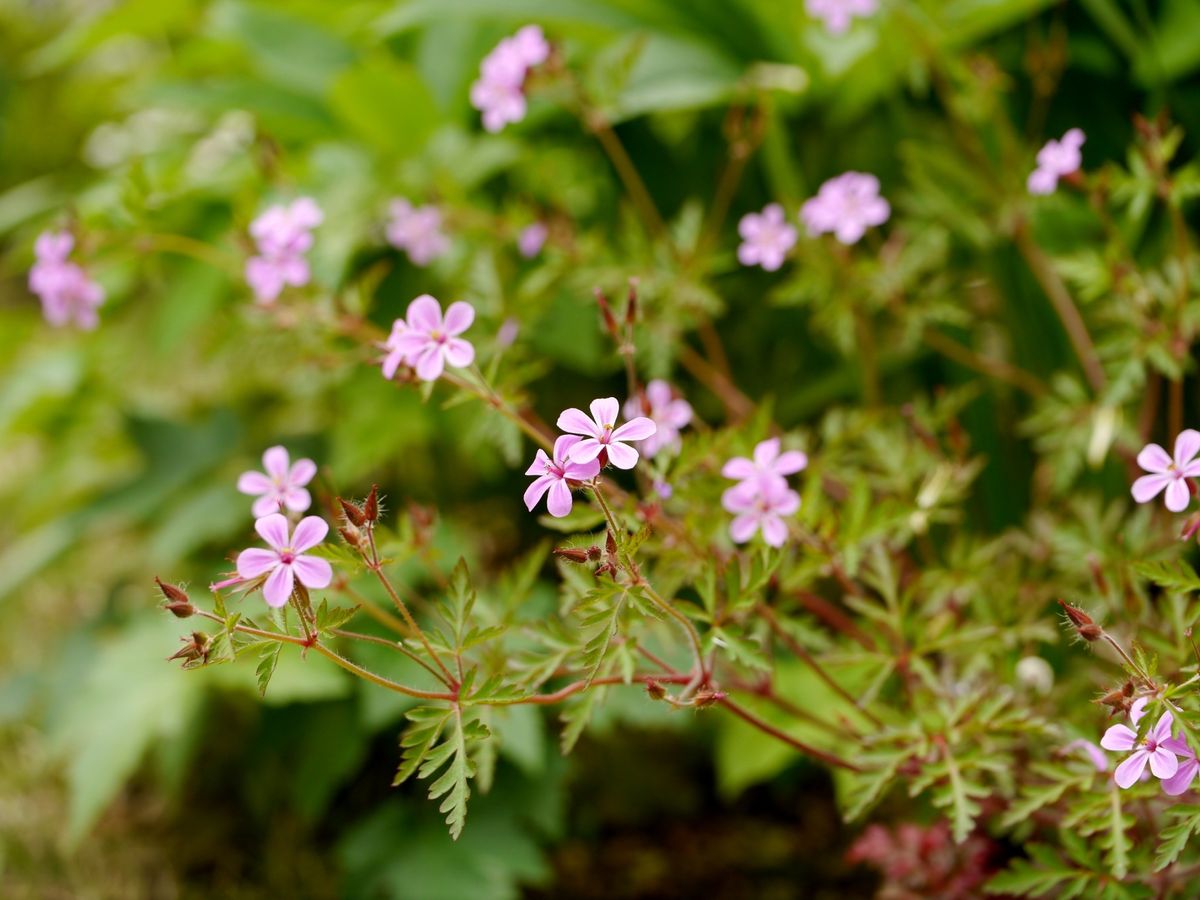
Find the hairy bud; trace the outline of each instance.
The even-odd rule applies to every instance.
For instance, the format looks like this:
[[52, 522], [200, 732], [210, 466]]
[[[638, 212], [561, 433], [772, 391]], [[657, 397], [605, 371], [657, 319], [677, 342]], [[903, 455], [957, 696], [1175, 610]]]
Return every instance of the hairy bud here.
[[647, 681], [645, 685], [646, 691], [650, 698], [656, 700], [661, 700], [665, 698], [667, 693], [665, 688], [659, 682], [653, 681]]
[[339, 497], [338, 502], [346, 519], [352, 526], [361, 527], [366, 523], [367, 519], [363, 509], [356, 504]]
[[202, 632], [193, 632], [190, 636], [180, 638], [184, 645], [175, 653], [167, 661], [182, 660], [185, 666], [189, 663], [198, 661], [202, 662], [206, 661], [210, 648], [209, 636]]
[[694, 707], [700, 709], [710, 707], [724, 700], [726, 696], [726, 692], [707, 689], [703, 689], [696, 692], [693, 702]]
[[570, 548], [555, 548], [552, 553], [557, 557], [573, 563], [582, 564], [587, 562], [590, 558], [588, 550]]
[[609, 303], [608, 299], [600, 289], [596, 287], [594, 294], [602, 315], [605, 327], [614, 340], [620, 340], [620, 330]]
[[167, 601], [162, 606], [178, 618], [186, 618], [195, 614], [196, 610], [185, 591], [175, 585], [161, 581], [157, 576], [155, 581]]
[[1091, 642], [1098, 640], [1103, 636], [1103, 629], [1092, 620], [1090, 616], [1081, 609], [1071, 605], [1060, 599], [1059, 604], [1062, 608], [1067, 618], [1084, 640]]
[[363, 513], [367, 521], [373, 524], [379, 519], [379, 512], [378, 486], [373, 484], [371, 490], [368, 495], [363, 504]]
[[344, 526], [339, 526], [338, 531], [345, 542], [350, 546], [357, 549], [361, 546], [361, 533], [358, 528], [351, 524]]

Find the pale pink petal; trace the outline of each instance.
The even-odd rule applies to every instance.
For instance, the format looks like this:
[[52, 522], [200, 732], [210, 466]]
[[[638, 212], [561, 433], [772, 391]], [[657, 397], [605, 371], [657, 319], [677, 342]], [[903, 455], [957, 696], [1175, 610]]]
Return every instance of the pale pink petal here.
[[472, 344], [464, 340], [456, 338], [449, 338], [444, 345], [444, 356], [447, 363], [453, 367], [462, 368], [470, 365], [475, 357], [475, 351]]
[[615, 397], [594, 399], [589, 406], [594, 421], [601, 427], [615, 425], [620, 413], [620, 406]]
[[553, 449], [553, 457], [556, 462], [565, 463], [569, 458], [570, 449], [583, 439], [576, 435], [560, 435], [555, 441]]
[[569, 462], [564, 469], [564, 473], [567, 478], [578, 481], [586, 481], [594, 477], [599, 474], [601, 468], [598, 460], [593, 460], [586, 463]]
[[559, 481], [552, 475], [548, 474], [544, 474], [529, 485], [524, 493], [523, 498], [527, 508], [531, 513], [534, 508], [551, 486]]
[[1144, 696], [1138, 698], [1131, 704], [1129, 712], [1129, 717], [1135, 727], [1136, 727], [1145, 714], [1150, 698]]
[[239, 476], [237, 484], [237, 490], [242, 493], [250, 495], [259, 495], [274, 490], [274, 485], [270, 478], [262, 473], [255, 471], [248, 471]]
[[778, 438], [773, 438], [760, 442], [755, 448], [753, 455], [754, 462], [760, 469], [766, 469], [770, 467], [779, 454], [780, 442]]
[[283, 496], [283, 503], [286, 508], [293, 512], [302, 512], [308, 509], [311, 505], [311, 496], [308, 490], [301, 488], [290, 488]]
[[1117, 767], [1114, 777], [1116, 782], [1121, 788], [1126, 789], [1136, 783], [1145, 769], [1150, 754], [1143, 750], [1137, 750]]
[[443, 323], [443, 330], [448, 334], [453, 336], [458, 335], [467, 330], [473, 322], [475, 315], [475, 310], [470, 304], [463, 301], [458, 301], [451, 304], [446, 311]]
[[292, 466], [287, 480], [292, 486], [301, 487], [309, 483], [315, 475], [317, 471], [317, 467], [314, 461], [310, 459], [304, 458], [295, 462]]
[[1178, 796], [1186, 792], [1191, 786], [1200, 768], [1195, 759], [1190, 759], [1179, 765], [1175, 775], [1164, 780], [1162, 787], [1165, 794], [1172, 796]]
[[608, 444], [608, 458], [610, 463], [617, 468], [626, 470], [631, 469], [637, 464], [639, 457], [638, 451], [626, 444], [618, 442]]
[[444, 356], [439, 346], [434, 344], [426, 347], [415, 360], [415, 368], [417, 376], [421, 379], [427, 381], [433, 381], [440, 377], [444, 369]]
[[237, 557], [236, 566], [239, 576], [243, 579], [249, 580], [257, 577], [279, 565], [279, 558], [277, 553], [259, 548], [251, 548], [242, 551]]
[[1157, 722], [1147, 735], [1148, 739], [1157, 743], [1161, 743], [1171, 738], [1172, 734], [1173, 720], [1173, 716], [1171, 712], [1167, 711], [1162, 714]]
[[727, 461], [722, 468], [722, 475], [727, 478], [742, 480], [753, 477], [758, 473], [754, 463], [749, 459], [745, 457], [736, 457]]
[[1165, 498], [1165, 506], [1172, 512], [1181, 512], [1186, 509], [1189, 504], [1191, 495], [1186, 479], [1181, 478], [1171, 480], [1166, 489]]
[[795, 491], [787, 490], [782, 496], [772, 504], [772, 511], [780, 515], [786, 516], [794, 514], [800, 507], [801, 503], [801, 498]]
[[441, 329], [443, 325], [441, 307], [437, 300], [428, 294], [422, 294], [416, 298], [408, 305], [406, 318], [409, 327], [429, 332]]
[[758, 520], [756, 516], [752, 514], [742, 514], [733, 519], [730, 528], [730, 534], [733, 540], [737, 543], [744, 543], [750, 540], [758, 529]]
[[320, 516], [307, 516], [297, 524], [292, 538], [291, 547], [295, 553], [301, 553], [321, 543], [328, 534], [329, 526]]
[[294, 575], [290, 565], [279, 565], [268, 577], [263, 586], [264, 598], [269, 606], [278, 608], [287, 604], [294, 587]]
[[761, 525], [763, 537], [766, 543], [773, 547], [781, 547], [787, 540], [787, 528], [782, 519], [775, 515], [768, 515], [763, 518]]
[[1131, 493], [1136, 502], [1141, 503], [1149, 502], [1161, 492], [1174, 480], [1171, 475], [1163, 474], [1153, 474], [1140, 477], [1133, 483]]
[[667, 407], [672, 402], [672, 392], [669, 384], [661, 379], [653, 379], [645, 386], [645, 394], [652, 410], [659, 410]]
[[328, 587], [332, 580], [332, 568], [329, 562], [319, 557], [308, 555], [300, 555], [295, 557], [292, 564], [296, 577], [302, 584], [311, 589], [322, 589]]
[[570, 460], [574, 463], [587, 463], [596, 459], [605, 446], [593, 438], [586, 438], [571, 448], [570, 453]]
[[525, 474], [531, 476], [539, 476], [545, 474], [547, 469], [547, 465], [549, 459], [545, 451], [539, 448], [536, 452], [534, 460], [527, 470]]
[[645, 417], [637, 417], [627, 422], [614, 430], [611, 437], [611, 441], [631, 441], [642, 440], [651, 436], [657, 431], [657, 427], [652, 419]]
[[788, 451], [780, 455], [776, 461], [773, 468], [776, 473], [782, 475], [789, 475], [801, 471], [807, 467], [808, 461], [807, 455], [799, 451]]
[[406, 353], [399, 350], [394, 350], [385, 357], [382, 366], [382, 371], [386, 379], [391, 380], [400, 366], [406, 359]]
[[1177, 468], [1182, 468], [1192, 461], [1200, 451], [1200, 432], [1193, 429], [1186, 429], [1180, 433], [1176, 439], [1174, 447], [1174, 461]]
[[754, 482], [743, 482], [724, 491], [722, 495], [722, 506], [731, 513], [740, 513], [752, 511], [757, 505], [759, 494], [759, 485]]
[[287, 450], [281, 446], [274, 446], [265, 451], [263, 458], [264, 467], [266, 472], [270, 477], [278, 482], [285, 481], [288, 475], [290, 462]]
[[274, 513], [257, 519], [255, 526], [255, 530], [268, 544], [277, 550], [282, 550], [288, 546], [289, 536], [288, 520], [283, 514]]
[[1100, 742], [1102, 748], [1112, 751], [1129, 751], [1136, 745], [1137, 733], [1124, 724], [1116, 724], [1107, 729]]
[[760, 253], [758, 245], [747, 243], [741, 243], [736, 250], [738, 260], [742, 265], [749, 266], [757, 265], [760, 261]]
[[570, 489], [564, 480], [556, 480], [550, 485], [547, 501], [547, 509], [552, 516], [560, 518], [570, 513], [572, 506], [572, 497]]
[[269, 492], [256, 500], [252, 505], [252, 515], [256, 518], [260, 518], [265, 517], [280, 511], [278, 495], [273, 488]]
[[1146, 445], [1139, 453], [1137, 457], [1137, 463], [1143, 470], [1153, 473], [1159, 473], [1166, 472], [1173, 463], [1171, 456], [1158, 444], [1152, 443]]
[[1179, 762], [1175, 755], [1160, 745], [1154, 752], [1149, 754], [1149, 763], [1152, 774], [1161, 779], [1170, 778], [1176, 774], [1179, 766]]
[[577, 408], [570, 408], [561, 412], [556, 424], [559, 429], [566, 432], [593, 437], [599, 436], [601, 430], [591, 418]]

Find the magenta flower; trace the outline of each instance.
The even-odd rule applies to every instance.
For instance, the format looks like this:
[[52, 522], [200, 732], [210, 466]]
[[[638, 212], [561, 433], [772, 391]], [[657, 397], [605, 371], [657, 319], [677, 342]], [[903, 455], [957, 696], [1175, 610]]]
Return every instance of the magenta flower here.
[[1163, 781], [1163, 792], [1171, 796], [1178, 796], [1188, 791], [1200, 770], [1200, 764], [1194, 752], [1185, 740], [1181, 738], [1171, 738], [1163, 743], [1167, 749], [1183, 758], [1177, 769], [1176, 773]]
[[552, 516], [561, 518], [569, 514], [573, 504], [570, 482], [588, 481], [600, 472], [600, 464], [596, 459], [583, 463], [575, 462], [570, 459], [570, 451], [583, 439], [574, 435], [561, 435], [555, 442], [552, 458], [539, 448], [526, 474], [537, 477], [523, 495], [527, 509], [531, 512], [544, 495], [548, 494], [547, 509]]
[[727, 478], [739, 480], [744, 483], [786, 482], [786, 476], [799, 472], [807, 467], [808, 461], [806, 454], [800, 451], [789, 451], [780, 453], [781, 442], [777, 437], [760, 442], [753, 451], [753, 459], [738, 457], [728, 460], [722, 468], [722, 475]]
[[639, 449], [647, 458], [651, 458], [665, 448], [678, 448], [680, 441], [680, 430], [689, 424], [693, 416], [693, 409], [687, 401], [677, 397], [671, 386], [665, 381], [656, 378], [648, 383], [643, 392], [628, 399], [623, 410], [626, 418], [649, 417], [657, 427], [654, 434], [639, 442]]
[[765, 206], [761, 213], [748, 213], [739, 221], [738, 230], [743, 240], [737, 251], [738, 260], [745, 266], [759, 265], [768, 272], [778, 270], [797, 239], [797, 229], [786, 221], [783, 207], [775, 202]]
[[640, 459], [638, 452], [623, 441], [642, 441], [656, 433], [657, 427], [651, 419], [644, 417], [633, 418], [619, 427], [615, 427], [621, 407], [615, 397], [594, 399], [589, 406], [591, 417], [576, 408], [569, 408], [561, 413], [557, 421], [557, 427], [566, 432], [585, 437], [570, 448], [570, 460], [576, 463], [587, 463], [597, 459], [603, 451], [606, 455], [607, 461], [620, 469], [632, 469]]
[[290, 204], [271, 206], [251, 223], [249, 230], [259, 254], [248, 259], [243, 273], [259, 304], [269, 304], [275, 301], [287, 285], [301, 287], [308, 283], [311, 276], [308, 262], [303, 256], [313, 245], [311, 230], [323, 222], [323, 212], [311, 198], [301, 196]]
[[877, 11], [878, 5], [877, 0], [805, 0], [805, 8], [809, 15], [823, 20], [828, 31], [834, 34], [844, 33], [849, 27], [854, 17], [869, 17]]
[[1159, 720], [1140, 742], [1134, 730], [1123, 724], [1112, 725], [1105, 733], [1100, 743], [1101, 747], [1113, 751], [1133, 751], [1117, 768], [1114, 775], [1116, 783], [1122, 788], [1130, 788], [1139, 778], [1148, 764], [1153, 775], [1161, 779], [1168, 779], [1175, 775], [1179, 767], [1178, 760], [1167, 743], [1171, 738], [1173, 719], [1170, 712], [1164, 712]]
[[258, 519], [285, 509], [298, 513], [307, 510], [311, 504], [311, 496], [305, 487], [316, 474], [317, 466], [311, 459], [303, 458], [290, 465], [288, 450], [281, 446], [274, 446], [265, 451], [262, 458], [265, 472], [247, 471], [238, 478], [237, 489], [242, 493], [258, 497], [252, 507], [252, 514]]
[[549, 57], [550, 47], [539, 25], [530, 25], [522, 28], [514, 35], [501, 41], [481, 63], [479, 80], [473, 83], [470, 90], [470, 99], [473, 106], [481, 112], [483, 125], [490, 132], [498, 132], [509, 124], [521, 121], [527, 112], [524, 86], [530, 69], [544, 62]]
[[1200, 476], [1200, 460], [1195, 459], [1200, 450], [1200, 432], [1193, 429], [1186, 429], [1179, 434], [1174, 443], [1174, 459], [1158, 444], [1148, 444], [1138, 453], [1137, 460], [1140, 467], [1151, 474], [1140, 477], [1132, 484], [1131, 493], [1137, 503], [1146, 503], [1165, 490], [1165, 506], [1172, 512], [1181, 512], [1189, 506], [1191, 491], [1188, 478]]
[[458, 368], [466, 367], [474, 361], [475, 352], [471, 343], [457, 336], [468, 330], [476, 314], [471, 304], [461, 301], [451, 303], [443, 316], [440, 303], [432, 296], [424, 293], [412, 301], [408, 307], [406, 320], [397, 320], [385, 346], [389, 352], [383, 363], [385, 377], [391, 378], [401, 362], [411, 366], [421, 380], [433, 381], [440, 377], [446, 365]]
[[74, 245], [74, 238], [67, 232], [43, 232], [37, 239], [34, 247], [36, 260], [29, 273], [28, 284], [31, 292], [37, 295], [42, 304], [43, 316], [51, 326], [61, 327], [71, 324], [85, 330], [91, 330], [97, 327], [99, 320], [97, 309], [104, 302], [105, 296], [103, 288], [87, 276], [83, 269], [67, 260]]
[[543, 222], [535, 222], [523, 228], [518, 237], [518, 250], [523, 258], [530, 259], [535, 257], [541, 252], [548, 235], [548, 228]]
[[387, 240], [393, 246], [404, 251], [415, 265], [423, 267], [447, 252], [450, 245], [449, 238], [441, 231], [443, 218], [440, 209], [431, 205], [414, 207], [405, 199], [396, 199], [389, 205], [390, 219], [386, 229]]
[[868, 228], [883, 224], [890, 217], [890, 205], [879, 194], [880, 183], [874, 175], [850, 171], [822, 183], [817, 195], [804, 203], [800, 215], [810, 236], [832, 232], [840, 243], [850, 245], [860, 240]]
[[1066, 132], [1060, 141], [1049, 140], [1037, 154], [1037, 166], [1029, 176], [1027, 182], [1027, 187], [1030, 193], [1036, 195], [1045, 195], [1055, 192], [1059, 179], [1077, 171], [1082, 165], [1081, 147], [1087, 138], [1080, 128], [1072, 128]]
[[300, 520], [290, 537], [288, 519], [283, 514], [275, 513], [256, 520], [255, 530], [272, 549], [249, 548], [240, 553], [236, 563], [238, 575], [247, 580], [267, 576], [263, 584], [264, 598], [269, 606], [282, 607], [287, 603], [297, 580], [308, 589], [323, 589], [332, 582], [332, 568], [326, 560], [303, 553], [323, 542], [329, 527], [320, 517], [310, 516]]
[[735, 515], [730, 528], [731, 537], [737, 543], [745, 543], [761, 530], [765, 542], [771, 547], [781, 547], [787, 539], [787, 526], [782, 517], [792, 515], [800, 508], [800, 497], [781, 480], [751, 481], [743, 482], [725, 491], [722, 497], [722, 506], [729, 512]]

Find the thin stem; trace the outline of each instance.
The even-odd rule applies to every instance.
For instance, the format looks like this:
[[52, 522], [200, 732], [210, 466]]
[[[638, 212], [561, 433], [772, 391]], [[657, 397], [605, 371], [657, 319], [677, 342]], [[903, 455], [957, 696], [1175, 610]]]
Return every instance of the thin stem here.
[[143, 252], [152, 252], [167, 253], [189, 257], [223, 271], [233, 273], [239, 270], [237, 258], [214, 246], [184, 235], [161, 233], [140, 234], [136, 239], [136, 247]]
[[827, 764], [858, 773], [864, 771], [861, 767], [827, 751], [822, 750], [799, 740], [777, 728], [727, 697], [722, 697], [717, 702], [732, 713], [759, 730], [787, 744], [795, 749]]
[[458, 698], [457, 690], [453, 693], [426, 691], [408, 687], [376, 674], [354, 663], [317, 641], [312, 645], [312, 649], [329, 659], [342, 668], [373, 684], [414, 698], [455, 702]]
[[861, 373], [864, 404], [869, 408], [879, 407], [882, 399], [882, 394], [879, 376], [876, 343], [872, 326], [868, 314], [855, 306], [853, 310]]
[[534, 442], [549, 452], [554, 447], [552, 438], [522, 416], [521, 413], [501, 398], [477, 369], [473, 371], [480, 380], [480, 384], [476, 384], [451, 372], [443, 372], [441, 379], [473, 394], [513, 423]]
[[1046, 389], [1042, 382], [1031, 374], [1002, 360], [985, 357], [976, 353], [932, 328], [923, 332], [923, 339], [930, 348], [962, 366], [999, 379], [1033, 396], [1040, 396]]
[[[494, 706], [515, 705], [551, 705], [596, 686], [626, 684], [625, 678], [619, 676], [596, 677], [590, 681], [580, 680], [567, 685], [555, 692], [508, 700], [489, 701], [486, 705]], [[690, 681], [691, 675], [679, 673], [664, 673], [660, 674], [640, 674], [632, 677], [631, 682], [644, 684], [649, 683], [684, 684]]]
[[679, 349], [679, 361], [682, 366], [708, 388], [721, 402], [732, 419], [739, 421], [746, 419], [754, 410], [754, 402], [737, 388], [729, 378], [715, 366], [685, 343]]
[[586, 126], [597, 138], [617, 173], [649, 232], [657, 237], [666, 237], [666, 226], [658, 209], [636, 167], [621, 141], [605, 117], [594, 109], [585, 108], [584, 121]]
[[334, 628], [327, 631], [340, 637], [386, 646], [400, 652], [411, 660], [419, 665], [441, 682], [442, 678], [439, 672], [410, 650], [403, 646], [402, 642], [376, 636]]
[[335, 589], [345, 594], [365, 613], [374, 620], [400, 634], [406, 636], [410, 636], [410, 632], [404, 622], [385, 609], [353, 589], [349, 584], [343, 583]]
[[394, 588], [386, 575], [378, 558], [368, 559], [364, 556], [369, 568], [376, 576], [388, 594], [410, 628], [415, 633], [429, 655], [443, 674], [439, 678], [449, 687], [457, 687], [458, 683], [429, 643], [427, 638]]

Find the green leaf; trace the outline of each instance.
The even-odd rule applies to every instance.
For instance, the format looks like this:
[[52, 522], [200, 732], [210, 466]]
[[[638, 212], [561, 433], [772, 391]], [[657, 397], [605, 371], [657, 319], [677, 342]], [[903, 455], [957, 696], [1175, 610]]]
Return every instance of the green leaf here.
[[561, 752], [565, 755], [571, 752], [591, 718], [595, 706], [599, 697], [607, 692], [607, 688], [596, 688], [582, 693], [578, 699], [565, 705], [560, 717], [565, 726], [560, 738]]
[[1154, 870], [1161, 871], [1175, 862], [1182, 852], [1191, 836], [1200, 830], [1200, 808], [1182, 805], [1172, 807], [1166, 811], [1166, 815], [1176, 819], [1175, 823], [1164, 828], [1160, 831], [1161, 841], [1156, 854]]
[[406, 716], [412, 724], [403, 734], [400, 743], [403, 750], [401, 763], [393, 780], [394, 786], [402, 783], [414, 774], [436, 742], [446, 722], [452, 713], [450, 708], [419, 707], [408, 711]]
[[364, 140], [391, 154], [416, 155], [438, 123], [440, 115], [432, 96], [415, 69], [388, 56], [380, 55], [354, 65], [341, 73], [334, 81], [329, 93], [330, 105], [337, 116]]
[[[461, 707], [453, 706], [447, 708], [421, 707], [409, 711], [407, 716], [412, 724], [400, 740], [404, 753], [393, 784], [400, 784], [415, 772], [420, 780], [428, 779], [442, 771], [430, 785], [428, 795], [431, 800], [443, 799], [438, 811], [446, 814], [446, 822], [452, 838], [457, 840], [463, 829], [470, 795], [469, 780], [476, 775], [476, 764], [472, 757], [490, 737], [489, 728], [477, 719], [466, 717]], [[445, 739], [437, 743], [444, 734]]]
[[628, 593], [622, 590], [614, 596], [610, 588], [603, 586], [592, 593], [600, 598], [597, 607], [590, 612], [580, 621], [579, 626], [588, 636], [583, 649], [583, 665], [586, 671], [585, 681], [590, 685], [603, 664], [612, 639], [617, 633], [621, 616]]
[[260, 656], [260, 660], [256, 668], [256, 677], [260, 696], [265, 696], [267, 688], [276, 669], [283, 646], [282, 642], [273, 642], [267, 644]]
[[1136, 573], [1163, 588], [1170, 591], [1189, 592], [1200, 590], [1200, 577], [1192, 566], [1183, 560], [1143, 562], [1133, 564], [1133, 568]]
[[354, 617], [358, 610], [358, 606], [349, 607], [329, 606], [328, 601], [323, 599], [318, 606], [315, 616], [315, 623], [318, 631], [326, 631], [339, 628]]
[[468, 632], [468, 622], [476, 601], [476, 595], [465, 560], [460, 557], [449, 578], [447, 598], [437, 606], [443, 619], [450, 627], [455, 643], [456, 650], [460, 652], [464, 649], [465, 640]]

